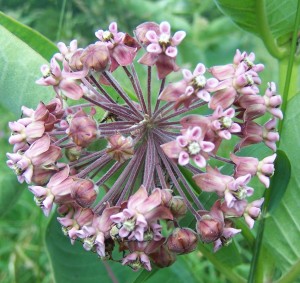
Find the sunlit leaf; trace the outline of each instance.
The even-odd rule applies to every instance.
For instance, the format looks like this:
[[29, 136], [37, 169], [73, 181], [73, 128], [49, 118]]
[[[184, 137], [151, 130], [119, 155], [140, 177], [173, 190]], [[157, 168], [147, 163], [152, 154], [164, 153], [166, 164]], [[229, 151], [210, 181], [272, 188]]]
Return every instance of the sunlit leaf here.
[[27, 44], [2, 26], [0, 26], [0, 67], [1, 71], [0, 82], [0, 92], [1, 104], [17, 115], [21, 114], [20, 106], [24, 105], [35, 108], [39, 101], [49, 101], [53, 96], [53, 92], [52, 88], [42, 87], [34, 83], [41, 76], [40, 69], [40, 65], [48, 63], [45, 59]]
[[24, 25], [10, 17], [1, 12], [0, 13], [0, 24], [22, 41], [28, 45], [39, 54], [47, 60], [49, 60], [56, 51], [57, 53], [57, 47], [48, 39], [36, 31], [27, 26]]

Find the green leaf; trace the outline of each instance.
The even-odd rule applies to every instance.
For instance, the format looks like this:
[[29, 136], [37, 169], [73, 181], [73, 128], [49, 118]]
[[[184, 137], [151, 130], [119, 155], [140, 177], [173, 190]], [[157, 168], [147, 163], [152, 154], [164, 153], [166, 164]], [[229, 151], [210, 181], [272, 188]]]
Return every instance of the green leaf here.
[[[25, 185], [22, 186], [17, 180], [16, 176], [13, 172], [5, 163], [7, 159], [5, 154], [1, 154], [0, 157], [0, 217], [7, 213], [13, 206], [18, 199], [21, 194], [24, 190]], [[2, 152], [8, 152], [12, 151], [12, 146], [8, 142], [8, 138], [10, 134], [7, 124], [9, 121], [13, 119], [14, 115], [8, 111], [6, 111], [0, 104], [0, 111], [1, 115], [0, 126], [1, 131], [0, 134], [0, 147]]]
[[271, 184], [269, 189], [270, 191], [270, 200], [269, 205], [267, 209], [267, 212], [272, 213], [276, 209], [285, 193], [290, 179], [291, 173], [291, 165], [287, 156], [282, 150], [278, 150], [277, 152], [277, 156], [275, 162], [275, 173], [273, 177], [271, 179]]
[[145, 282], [156, 273], [159, 269], [155, 267], [155, 268], [152, 269], [151, 272], [147, 271], [148, 270], [143, 270], [139, 275], [132, 283], [141, 283]]
[[293, 32], [294, 28], [294, 24], [296, 15], [297, 1], [291, 0], [281, 1], [283, 0], [246, 0], [242, 1], [228, 0], [214, 0], [224, 14], [230, 16], [233, 21], [239, 26], [244, 29], [261, 37], [262, 32], [261, 29], [264, 28], [260, 26], [261, 17], [260, 13], [261, 5], [262, 3], [264, 6], [265, 14], [269, 29], [273, 36], [276, 38], [287, 34]]
[[280, 49], [277, 43], [285, 44], [290, 42], [291, 38], [291, 33], [293, 32], [297, 8], [297, 1], [291, 0], [284, 1], [280, 0], [245, 0], [241, 1], [231, 0], [214, 0], [222, 12], [231, 18], [239, 27], [260, 37], [264, 42], [270, 53], [277, 58], [281, 58], [287, 56], [288, 54], [287, 50]]
[[[289, 101], [286, 113], [281, 137], [280, 148], [284, 150], [290, 162], [292, 169], [291, 177], [285, 195], [277, 208], [266, 221], [264, 243], [269, 246], [276, 260], [277, 265], [281, 271], [283, 276], [286, 276], [290, 278], [288, 282], [296, 282], [296, 278], [299, 278], [300, 272], [300, 268], [299, 264], [300, 258], [300, 243], [299, 239], [300, 231], [300, 212], [299, 208], [300, 190], [300, 170], [299, 155], [300, 133], [299, 125], [300, 117], [300, 95], [298, 95]], [[294, 276], [289, 277], [289, 273]]]
[[41, 77], [40, 68], [42, 64], [47, 64], [47, 61], [38, 53], [27, 44], [2, 26], [0, 26], [0, 67], [1, 71], [0, 84], [0, 92], [1, 104], [17, 115], [20, 115], [21, 111], [20, 109], [22, 105], [26, 105], [28, 107], [36, 108], [38, 102], [42, 100], [47, 102], [53, 97], [52, 93], [53, 93], [52, 87], [43, 87], [35, 84], [36, 80]]
[[80, 242], [76, 242], [72, 246], [69, 238], [63, 235], [61, 227], [56, 218], [58, 214], [54, 214], [47, 227], [45, 236], [47, 249], [51, 260], [53, 272], [56, 283], [76, 283], [74, 282], [95, 283], [103, 282], [107, 283], [112, 282], [117, 282], [116, 279], [123, 283], [130, 282], [138, 275], [128, 267], [123, 266], [119, 263], [109, 262], [104, 262], [99, 259], [96, 254], [85, 250]]
[[57, 47], [48, 39], [36, 31], [27, 26], [20, 23], [0, 11], [0, 25], [1, 25], [29, 46], [47, 60], [49, 60], [56, 51], [57, 53]]
[[20, 195], [22, 194], [23, 190], [22, 186], [18, 182], [16, 178], [12, 173], [7, 170], [3, 170], [0, 176], [0, 218], [10, 210], [19, 198]]

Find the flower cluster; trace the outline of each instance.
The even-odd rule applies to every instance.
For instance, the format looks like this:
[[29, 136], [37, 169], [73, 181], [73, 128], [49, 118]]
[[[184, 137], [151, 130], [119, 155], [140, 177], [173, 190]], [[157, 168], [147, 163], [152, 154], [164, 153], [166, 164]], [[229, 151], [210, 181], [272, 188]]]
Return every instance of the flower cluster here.
[[[166, 22], [159, 24], [148, 22], [137, 26], [134, 37], [119, 31], [116, 23], [111, 23], [108, 30], [99, 30], [95, 33], [98, 41], [84, 48], [78, 48], [76, 39], [68, 46], [63, 43], [58, 44], [59, 53], [55, 54], [48, 65], [41, 66], [42, 76], [36, 83], [46, 86], [52, 86], [56, 96], [48, 103], [40, 102], [35, 110], [22, 106], [22, 119], [9, 123], [12, 134], [8, 142], [13, 145], [13, 153], [7, 153], [7, 164], [16, 174], [19, 181], [28, 183], [35, 200], [47, 217], [56, 206], [60, 216], [58, 220], [72, 243], [76, 240], [82, 242], [84, 249], [97, 253], [100, 258], [117, 261], [136, 270], [143, 268], [150, 271], [152, 263], [162, 268], [171, 265], [178, 255], [193, 252], [200, 241], [207, 243], [214, 242], [214, 251], [228, 243], [234, 235], [242, 230], [235, 228], [235, 219], [243, 217], [251, 229], [259, 216], [263, 198], [250, 201], [255, 189], [250, 186], [251, 179], [257, 177], [267, 189], [274, 170], [275, 154], [260, 159], [250, 156], [242, 156], [239, 151], [246, 146], [263, 143], [275, 153], [279, 136], [276, 130], [276, 122], [283, 117], [280, 109], [281, 99], [273, 82], [269, 83], [264, 95], [259, 95], [260, 73], [264, 68], [263, 64], [254, 64], [255, 54], [237, 51], [231, 64], [207, 68], [201, 63], [197, 63], [194, 71], [182, 69], [183, 80], [168, 82], [168, 75], [180, 70], [176, 62], [178, 46], [186, 36], [185, 31], [177, 31], [172, 36], [170, 24]], [[206, 209], [203, 204], [201, 191], [213, 194], [216, 202]], [[196, 220], [196, 227], [182, 227], [181, 220], [192, 215]], [[134, 61], [138, 53], [144, 49], [144, 54], [136, 61], [144, 66], [145, 72], [137, 73]], [[159, 92], [153, 90], [153, 71], [157, 74]], [[186, 178], [186, 172], [192, 172], [194, 183]], [[141, 76], [146, 76], [146, 89], [142, 87]], [[227, 175], [222, 169], [226, 163], [231, 170]], [[104, 118], [99, 119], [100, 114], [105, 112]], [[222, 147], [225, 141], [227, 151]], [[259, 124], [269, 119], [263, 126]], [[122, 75], [122, 80], [116, 79]]]

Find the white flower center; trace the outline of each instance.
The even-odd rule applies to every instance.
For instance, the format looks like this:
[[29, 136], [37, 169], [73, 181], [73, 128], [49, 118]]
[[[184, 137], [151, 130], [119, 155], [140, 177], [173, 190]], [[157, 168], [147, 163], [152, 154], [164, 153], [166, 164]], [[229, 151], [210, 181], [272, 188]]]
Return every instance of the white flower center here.
[[164, 33], [162, 33], [159, 38], [159, 42], [162, 44], [168, 44], [170, 41], [170, 36], [168, 34]]
[[230, 128], [232, 124], [232, 119], [229, 117], [223, 117], [222, 120], [222, 125], [226, 128]]
[[195, 80], [195, 84], [198, 85], [196, 86], [201, 88], [205, 87], [206, 83], [206, 79], [203, 75], [200, 75], [196, 76], [194, 80]]
[[102, 37], [104, 41], [109, 41], [112, 37], [113, 39], [113, 34], [109, 31], [104, 31]]
[[192, 142], [188, 145], [188, 150], [191, 155], [195, 155], [199, 153], [201, 150], [201, 148], [198, 142], [194, 141]]
[[235, 194], [238, 199], [241, 200], [246, 198], [247, 196], [247, 190], [243, 187], [239, 187]]

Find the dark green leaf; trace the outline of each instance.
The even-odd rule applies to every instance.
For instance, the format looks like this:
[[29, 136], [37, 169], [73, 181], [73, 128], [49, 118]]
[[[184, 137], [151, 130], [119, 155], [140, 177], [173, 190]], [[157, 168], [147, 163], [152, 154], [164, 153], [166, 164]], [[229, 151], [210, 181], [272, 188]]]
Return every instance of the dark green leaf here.
[[103, 262], [98, 258], [96, 254], [88, 251], [85, 251], [80, 242], [77, 242], [72, 246], [69, 238], [63, 235], [60, 225], [56, 219], [57, 214], [54, 214], [46, 230], [46, 244], [52, 265], [54, 276], [56, 283], [72, 283], [76, 282], [81, 283], [96, 283], [103, 282], [107, 283], [112, 282], [132, 282], [137, 275], [136, 273], [132, 271], [129, 267], [123, 266], [119, 263], [109, 262]]
[[285, 193], [290, 179], [291, 173], [291, 165], [287, 156], [282, 150], [278, 150], [277, 152], [277, 156], [275, 162], [275, 173], [271, 180], [271, 184], [269, 190], [271, 191], [270, 194], [270, 200], [269, 205], [267, 209], [268, 212], [271, 213], [276, 209]]

